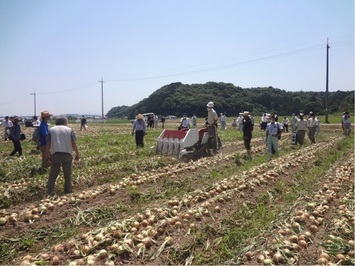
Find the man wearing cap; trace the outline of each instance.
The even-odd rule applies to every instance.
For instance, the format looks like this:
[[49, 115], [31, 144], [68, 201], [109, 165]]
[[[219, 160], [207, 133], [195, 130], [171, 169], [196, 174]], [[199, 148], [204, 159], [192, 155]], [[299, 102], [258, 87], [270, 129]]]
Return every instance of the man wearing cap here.
[[350, 136], [351, 130], [351, 124], [349, 112], [344, 112], [344, 115], [342, 117], [342, 121], [343, 135], [346, 136]]
[[297, 121], [295, 128], [296, 132], [296, 137], [297, 143], [298, 143], [302, 146], [304, 144], [304, 140], [305, 134], [307, 127], [307, 122], [308, 121], [304, 120], [304, 113], [300, 113], [299, 118]]
[[132, 135], [133, 137], [135, 134], [135, 138], [136, 146], [137, 148], [141, 147], [142, 149], [144, 146], [144, 137], [146, 133], [146, 126], [143, 115], [142, 114], [138, 114], [136, 117], [135, 121], [133, 122]]
[[271, 116], [270, 114], [270, 123], [267, 124], [266, 131], [266, 139], [268, 151], [268, 159], [270, 162], [273, 153], [277, 154], [277, 156], [279, 152], [278, 141], [281, 130], [279, 123], [275, 121], [275, 117], [273, 113]]
[[212, 101], [207, 104], [208, 117], [207, 115], [207, 125], [210, 136], [211, 134], [212, 141], [212, 145], [214, 153], [217, 153], [218, 146], [217, 133], [216, 125], [218, 122], [218, 116], [216, 112], [213, 108], [214, 107], [214, 103]]
[[54, 192], [56, 180], [62, 166], [64, 178], [64, 194], [71, 193], [72, 167], [73, 151], [75, 151], [75, 160], [78, 161], [79, 159], [79, 154], [78, 149], [76, 143], [76, 137], [72, 129], [67, 126], [67, 117], [58, 117], [55, 122], [55, 126], [48, 130], [48, 135], [45, 150], [45, 156], [47, 160], [51, 162], [51, 166], [47, 186], [47, 195], [51, 196]]
[[244, 111], [243, 114], [243, 118], [242, 122], [243, 126], [243, 133], [244, 145], [247, 151], [248, 156], [251, 158], [251, 148], [250, 143], [252, 138], [253, 124], [250, 115], [248, 111]]
[[43, 111], [42, 113], [41, 111], [41, 122], [39, 128], [39, 141], [38, 145], [39, 149], [41, 152], [42, 159], [41, 168], [37, 169], [39, 174], [44, 174], [48, 168], [50, 164], [47, 159], [45, 154], [47, 141], [48, 131], [48, 122], [50, 118], [51, 114], [47, 111]]
[[315, 118], [315, 114], [311, 111], [309, 114], [308, 121], [307, 119], [308, 136], [311, 142], [311, 144], [315, 144], [315, 140], [316, 124], [317, 124]]

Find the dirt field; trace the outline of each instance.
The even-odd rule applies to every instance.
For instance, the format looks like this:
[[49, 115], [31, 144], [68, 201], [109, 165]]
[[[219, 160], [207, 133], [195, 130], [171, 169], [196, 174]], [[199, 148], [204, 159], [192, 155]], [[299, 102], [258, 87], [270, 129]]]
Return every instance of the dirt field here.
[[[314, 146], [307, 141], [303, 147], [291, 145], [290, 133], [284, 133], [280, 142], [280, 155], [267, 162], [264, 133], [255, 128], [252, 143], [253, 156], [251, 160], [246, 156], [241, 134], [230, 128], [220, 134], [223, 146], [218, 155], [187, 163], [180, 162], [175, 158], [158, 155], [148, 148], [153, 145], [162, 129], [151, 129], [146, 136], [146, 145], [144, 149], [136, 149], [129, 124], [119, 125], [89, 125], [88, 131], [79, 131], [79, 125], [72, 125], [77, 135], [81, 159], [73, 168], [73, 194], [63, 195], [63, 177], [59, 176], [56, 186], [56, 196], [48, 198], [45, 194], [47, 175], [30, 176], [31, 168], [39, 165], [40, 157], [30, 140], [23, 141], [24, 157], [8, 157], [13, 144], [2, 141], [0, 183], [1, 222], [0, 231], [0, 264], [45, 265], [167, 265], [223, 265], [227, 264], [264, 265], [300, 265], [329, 264], [354, 265], [354, 139], [343, 137], [338, 126], [323, 126]], [[33, 128], [22, 128], [29, 140]], [[166, 124], [168, 128], [174, 128], [174, 124]]]

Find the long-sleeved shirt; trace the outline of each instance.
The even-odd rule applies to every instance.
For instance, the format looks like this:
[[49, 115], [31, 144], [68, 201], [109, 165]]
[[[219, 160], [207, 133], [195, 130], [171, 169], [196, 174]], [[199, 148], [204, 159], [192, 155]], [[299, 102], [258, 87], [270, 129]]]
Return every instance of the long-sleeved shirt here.
[[268, 123], [266, 129], [267, 135], [276, 136], [278, 135], [279, 127], [279, 126], [278, 122], [270, 123], [272, 122]]
[[301, 119], [297, 121], [296, 126], [296, 132], [300, 130], [306, 130], [307, 128], [307, 121], [305, 120], [301, 120]]
[[218, 116], [215, 110], [211, 108], [209, 108], [208, 111], [208, 117], [207, 121], [209, 125], [213, 125], [217, 123], [218, 121]]
[[13, 125], [14, 126], [10, 127], [10, 135], [11, 135], [13, 140], [16, 141], [20, 140], [20, 136], [21, 130], [20, 125], [17, 123], [13, 123]]
[[307, 126], [308, 128], [313, 127], [315, 127], [317, 124], [316, 120], [312, 117], [310, 117], [307, 121]]
[[43, 119], [42, 119], [39, 129], [39, 146], [46, 146], [48, 133], [48, 126], [47, 122]]
[[136, 119], [133, 124], [133, 132], [134, 130], [139, 131], [144, 131], [145, 133], [146, 129], [146, 125], [143, 119]]
[[253, 129], [253, 125], [252, 121], [249, 116], [248, 118], [244, 118], [242, 121], [243, 127], [243, 134], [246, 136], [250, 136], [252, 133]]

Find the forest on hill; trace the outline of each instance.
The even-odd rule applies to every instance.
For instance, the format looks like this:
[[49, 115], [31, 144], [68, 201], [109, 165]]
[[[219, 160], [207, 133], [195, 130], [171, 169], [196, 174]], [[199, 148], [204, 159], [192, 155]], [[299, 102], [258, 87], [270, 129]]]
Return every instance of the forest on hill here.
[[[227, 116], [234, 116], [242, 111], [247, 110], [255, 115], [259, 115], [265, 112], [276, 112], [279, 114], [289, 114], [303, 112], [307, 113], [312, 111], [320, 115], [325, 115], [325, 105], [326, 93], [307, 91], [291, 92], [271, 87], [241, 88], [230, 83], [214, 82], [210, 82], [203, 84], [183, 84], [179, 82], [166, 85], [152, 93], [150, 96], [131, 106], [120, 106], [114, 107], [105, 115], [110, 118], [123, 118], [121, 117], [134, 118], [135, 114], [152, 112], [161, 115], [174, 115], [180, 117], [186, 113], [188, 117], [194, 115], [201, 117], [206, 116], [206, 105], [209, 101], [213, 101], [215, 105], [215, 110], [219, 113], [225, 112]], [[354, 91], [337, 91], [328, 93], [328, 101], [329, 113], [337, 113], [346, 111], [353, 112], [354, 106]]]

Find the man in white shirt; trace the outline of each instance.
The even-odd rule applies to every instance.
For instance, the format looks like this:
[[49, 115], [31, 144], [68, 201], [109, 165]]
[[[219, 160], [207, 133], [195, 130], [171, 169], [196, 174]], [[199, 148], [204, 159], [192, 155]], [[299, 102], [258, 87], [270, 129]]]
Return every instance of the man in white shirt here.
[[291, 123], [292, 131], [292, 132], [296, 132], [296, 124], [298, 120], [295, 114], [296, 113], [292, 113]]
[[51, 163], [50, 172], [47, 185], [47, 195], [53, 195], [56, 181], [60, 171], [60, 167], [62, 167], [65, 181], [64, 184], [64, 194], [71, 193], [72, 167], [72, 155], [73, 149], [75, 152], [75, 160], [78, 161], [79, 159], [79, 154], [78, 149], [76, 143], [76, 138], [74, 133], [72, 129], [67, 126], [67, 119], [64, 117], [60, 117], [56, 119], [55, 126], [49, 129], [48, 134], [46, 146], [45, 155], [47, 159]]
[[189, 129], [190, 127], [190, 119], [186, 116], [188, 115], [184, 114], [180, 121], [180, 125], [179, 130], [182, 129]]
[[315, 139], [316, 125], [315, 114], [311, 111], [309, 114], [308, 121], [307, 119], [308, 136], [311, 142], [311, 144], [315, 144]]
[[217, 132], [216, 125], [218, 122], [218, 116], [216, 112], [213, 108], [214, 107], [214, 103], [213, 102], [209, 102], [207, 105], [208, 116], [207, 117], [207, 123], [209, 134], [211, 135], [212, 139], [212, 145], [214, 153], [217, 153], [218, 145]]
[[220, 117], [221, 130], [225, 130], [226, 128], [226, 117], [224, 113], [222, 113], [221, 112]]
[[2, 124], [4, 128], [4, 140], [7, 141], [9, 133], [10, 128], [14, 125], [12, 123], [10, 119], [9, 121], [9, 116], [5, 116], [5, 118], [2, 122]]

